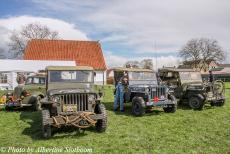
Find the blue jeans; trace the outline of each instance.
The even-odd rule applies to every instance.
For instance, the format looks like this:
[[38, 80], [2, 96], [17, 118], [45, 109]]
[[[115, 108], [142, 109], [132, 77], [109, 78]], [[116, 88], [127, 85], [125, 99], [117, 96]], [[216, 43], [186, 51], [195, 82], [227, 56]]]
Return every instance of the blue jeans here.
[[116, 88], [116, 92], [114, 102], [114, 109], [115, 111], [118, 107], [120, 102], [120, 110], [124, 110], [124, 86], [120, 83], [119, 82]]

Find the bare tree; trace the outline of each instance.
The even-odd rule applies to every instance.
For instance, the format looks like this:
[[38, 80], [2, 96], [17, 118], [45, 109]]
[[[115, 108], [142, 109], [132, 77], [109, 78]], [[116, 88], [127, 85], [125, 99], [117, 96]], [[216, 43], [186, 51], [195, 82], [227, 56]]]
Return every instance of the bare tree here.
[[209, 62], [213, 61], [218, 62], [224, 60], [225, 54], [225, 53], [216, 40], [212, 39], [205, 38], [202, 38], [198, 39], [193, 39], [189, 40], [185, 46], [183, 47], [179, 53], [180, 56], [184, 59], [184, 63], [186, 63], [190, 65], [194, 68], [200, 68], [200, 69], [208, 65]]
[[23, 56], [26, 45], [29, 40], [34, 39], [58, 39], [58, 32], [54, 31], [51, 31], [46, 25], [42, 25], [39, 23], [31, 23], [27, 25], [22, 27], [22, 29], [18, 32], [14, 31], [10, 37], [10, 41], [11, 41], [9, 44], [10, 49], [9, 51], [14, 53], [14, 58], [20, 58]]
[[124, 65], [124, 67], [129, 68], [142, 68], [149, 69], [153, 69], [153, 64], [152, 59], [143, 59], [143, 60], [139, 62], [140, 61], [127, 61]]
[[124, 67], [129, 68], [139, 68], [140, 67], [140, 63], [137, 61], [127, 61], [124, 65]]
[[140, 62], [142, 68], [147, 69], [149, 69], [153, 70], [153, 63], [152, 59], [145, 59]]

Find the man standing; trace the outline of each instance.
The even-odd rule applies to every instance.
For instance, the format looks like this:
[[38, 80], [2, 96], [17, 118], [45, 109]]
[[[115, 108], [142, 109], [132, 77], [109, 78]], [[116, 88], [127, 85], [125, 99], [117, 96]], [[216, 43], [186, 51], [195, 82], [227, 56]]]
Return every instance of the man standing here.
[[214, 77], [212, 71], [210, 69], [209, 74], [209, 82], [213, 82], [214, 81]]
[[[26, 78], [24, 74], [22, 73], [18, 73], [17, 76], [16, 80], [18, 84], [19, 85], [14, 88], [14, 92], [13, 95], [15, 100], [17, 100], [21, 99], [22, 94], [24, 90], [24, 86]], [[19, 103], [21, 103], [20, 100]]]
[[17, 80], [16, 78], [18, 85], [24, 85], [25, 83], [26, 78], [24, 74], [22, 73], [18, 73], [17, 76]]
[[120, 103], [120, 111], [123, 112], [124, 112], [124, 94], [126, 87], [127, 89], [128, 83], [128, 78], [126, 74], [120, 79], [120, 80], [117, 85], [116, 88], [116, 92], [114, 102], [114, 111], [117, 111], [119, 106]]

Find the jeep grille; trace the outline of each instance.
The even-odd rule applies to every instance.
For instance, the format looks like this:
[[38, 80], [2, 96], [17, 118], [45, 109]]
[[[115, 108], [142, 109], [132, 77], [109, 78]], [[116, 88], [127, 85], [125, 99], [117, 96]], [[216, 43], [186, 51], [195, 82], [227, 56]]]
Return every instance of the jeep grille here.
[[89, 110], [88, 97], [91, 94], [83, 94], [79, 93], [77, 94], [70, 94], [60, 95], [61, 101], [62, 102], [66, 105], [75, 105], [76, 103], [77, 107], [77, 111], [84, 111]]
[[151, 98], [159, 97], [157, 98], [162, 99], [163, 96], [165, 100], [167, 98], [166, 87], [164, 86], [159, 86], [157, 87], [153, 87], [149, 90], [151, 90]]

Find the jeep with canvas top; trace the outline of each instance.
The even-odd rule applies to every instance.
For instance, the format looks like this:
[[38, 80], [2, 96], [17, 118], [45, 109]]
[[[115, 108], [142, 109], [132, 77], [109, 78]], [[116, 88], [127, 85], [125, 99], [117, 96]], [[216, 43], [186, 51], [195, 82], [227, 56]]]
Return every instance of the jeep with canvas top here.
[[176, 98], [182, 103], [188, 104], [192, 109], [196, 109], [201, 110], [206, 102], [212, 105], [221, 106], [223, 105], [225, 101], [224, 90], [224, 84], [223, 82], [218, 80], [216, 81], [204, 83], [202, 80], [201, 73], [192, 69], [187, 69], [167, 68], [163, 68], [159, 70], [159, 75], [163, 83], [171, 88]]
[[52, 134], [52, 130], [54, 127], [59, 128], [63, 126], [71, 126], [75, 127], [80, 130], [84, 130], [84, 129], [92, 126], [96, 128], [97, 131], [102, 132], [106, 130], [107, 124], [107, 116], [105, 106], [100, 102], [102, 95], [95, 92], [94, 89], [94, 73], [93, 68], [85, 66], [50, 66], [46, 68], [47, 81], [46, 79], [46, 97], [41, 100], [42, 112], [42, 124], [43, 136], [48, 139]]
[[175, 98], [172, 94], [169, 93], [167, 86], [161, 85], [158, 84], [158, 79], [157, 81], [156, 73], [152, 70], [148, 69], [134, 68], [115, 68], [113, 69], [114, 73], [114, 80], [115, 86], [116, 86], [122, 77], [126, 74], [128, 75], [128, 86], [125, 91], [124, 96], [125, 103], [132, 102], [132, 114], [136, 116], [142, 116], [145, 112], [145, 110], [154, 107], [162, 107], [165, 112], [175, 112], [177, 108], [177, 102]]
[[41, 109], [40, 99], [44, 98], [45, 88], [45, 76], [41, 76], [33, 75], [35, 76], [31, 76], [27, 77], [27, 79], [25, 85], [18, 85], [17, 88], [16, 86], [12, 92], [7, 90], [7, 92], [1, 97], [3, 101], [2, 102], [6, 110], [18, 109], [21, 108], [26, 107], [32, 109], [33, 111], [37, 111]]

